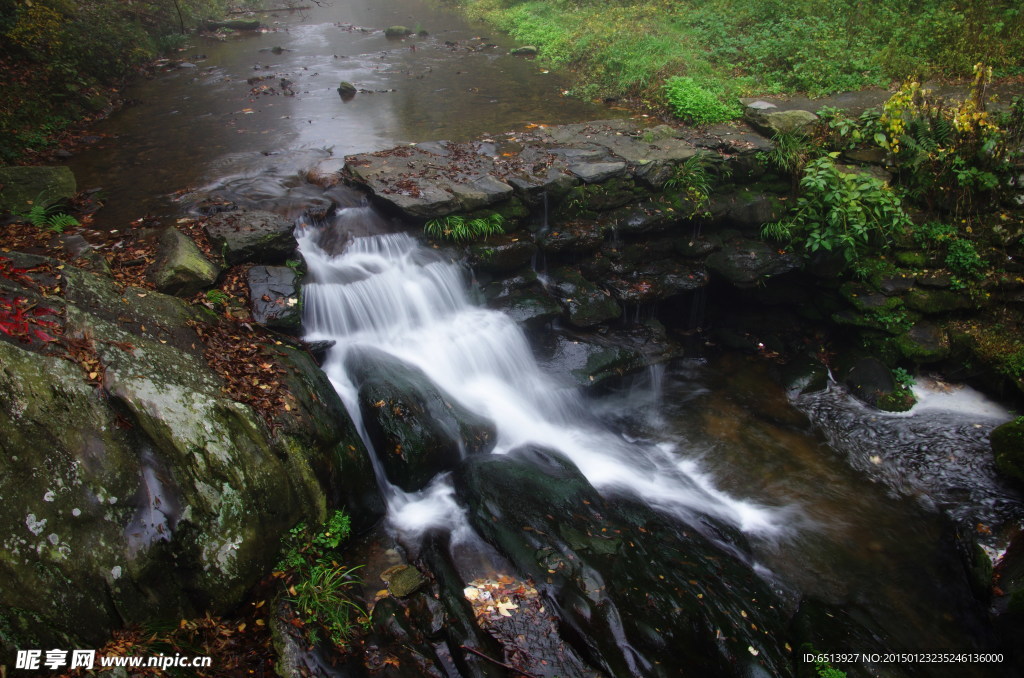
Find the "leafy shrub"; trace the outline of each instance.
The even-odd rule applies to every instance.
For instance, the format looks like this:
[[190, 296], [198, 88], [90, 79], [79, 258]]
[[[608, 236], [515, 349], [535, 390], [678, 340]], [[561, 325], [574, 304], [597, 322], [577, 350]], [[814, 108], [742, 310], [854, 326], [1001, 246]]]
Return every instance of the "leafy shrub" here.
[[741, 110], [738, 103], [728, 103], [723, 100], [722, 90], [700, 84], [691, 77], [674, 76], [667, 79], [663, 88], [666, 100], [673, 113], [682, 120], [696, 124], [708, 124], [728, 121], [739, 117]]
[[800, 243], [809, 253], [821, 250], [840, 252], [848, 262], [852, 262], [870, 245], [884, 245], [894, 231], [908, 227], [910, 222], [902, 207], [899, 197], [881, 180], [866, 174], [841, 172], [835, 165], [835, 159], [839, 154], [834, 152], [808, 163], [800, 183], [802, 193], [792, 214], [783, 220], [765, 225], [763, 235], [779, 239], [802, 239]]
[[984, 262], [969, 239], [955, 238], [948, 243], [945, 263], [953, 272], [964, 276], [977, 278], [981, 277], [984, 266]]

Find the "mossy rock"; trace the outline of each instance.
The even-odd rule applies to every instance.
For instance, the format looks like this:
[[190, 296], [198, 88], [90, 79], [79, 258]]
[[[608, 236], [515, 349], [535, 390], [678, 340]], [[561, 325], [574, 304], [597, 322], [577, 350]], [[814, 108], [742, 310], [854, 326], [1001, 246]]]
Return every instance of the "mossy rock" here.
[[939, 314], [969, 309], [974, 306], [968, 294], [944, 289], [928, 289], [916, 288], [909, 291], [904, 298], [907, 307], [925, 314]]
[[926, 321], [921, 321], [913, 325], [911, 329], [895, 338], [896, 345], [903, 356], [917, 364], [926, 364], [939, 362], [949, 357], [951, 351], [949, 338], [945, 331], [938, 326]]
[[925, 268], [928, 263], [928, 258], [926, 254], [920, 251], [899, 251], [894, 254], [896, 259], [901, 265], [913, 268]]
[[23, 214], [34, 206], [48, 207], [74, 196], [77, 190], [75, 178], [71, 170], [64, 166], [20, 166], [16, 167], [0, 167], [0, 213]]
[[990, 435], [990, 441], [994, 455], [996, 468], [1002, 475], [1024, 485], [1024, 417], [1019, 417], [994, 429]]
[[386, 28], [384, 31], [385, 36], [391, 38], [399, 38], [411, 35], [413, 31], [402, 25], [394, 25]]

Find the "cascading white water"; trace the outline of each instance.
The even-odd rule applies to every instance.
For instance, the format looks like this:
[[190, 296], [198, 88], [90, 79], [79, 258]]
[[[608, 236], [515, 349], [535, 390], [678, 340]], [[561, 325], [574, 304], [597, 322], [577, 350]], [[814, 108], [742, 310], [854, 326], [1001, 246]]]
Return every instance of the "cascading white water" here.
[[[305, 226], [296, 234], [311, 274], [304, 290], [306, 340], [336, 340], [323, 366], [358, 426], [362, 428], [356, 390], [344, 367], [346, 353], [367, 345], [416, 366], [463, 406], [495, 422], [498, 436], [494, 453], [502, 454], [526, 443], [556, 449], [568, 456], [599, 491], [626, 491], [662, 510], [693, 520], [696, 514], [708, 514], [751, 532], [772, 532], [780, 527], [773, 511], [730, 497], [714, 488], [692, 461], [679, 456], [671, 445], [629, 441], [601, 426], [576, 391], [558, 386], [541, 372], [521, 329], [504, 314], [475, 306], [469, 301], [465, 269], [422, 247], [406, 233], [396, 233], [353, 238], [337, 253], [321, 245], [341, 240], [326, 227]], [[460, 513], [446, 479], [438, 479], [424, 491], [410, 495], [388, 485], [391, 523], [408, 534], [436, 525], [458, 526]], [[370, 207], [344, 209], [350, 223], [360, 210], [370, 214]]]

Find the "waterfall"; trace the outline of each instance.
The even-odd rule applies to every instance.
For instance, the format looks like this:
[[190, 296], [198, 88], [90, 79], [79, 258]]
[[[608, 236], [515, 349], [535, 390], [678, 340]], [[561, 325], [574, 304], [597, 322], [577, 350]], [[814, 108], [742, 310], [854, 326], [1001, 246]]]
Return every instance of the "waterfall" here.
[[[690, 521], [705, 513], [750, 532], [769, 532], [778, 529], [777, 517], [771, 510], [727, 496], [670, 444], [628, 439], [606, 428], [577, 391], [560, 386], [541, 372], [522, 330], [504, 314], [475, 306], [469, 299], [467, 269], [420, 245], [405, 232], [339, 238], [337, 219], [332, 224], [300, 226], [297, 236], [309, 270], [305, 291], [304, 320], [308, 340], [335, 340], [323, 366], [360, 430], [362, 426], [356, 388], [345, 369], [345, 356], [350, 352], [368, 346], [418, 367], [436, 384], [466, 408], [493, 421], [497, 429], [496, 455], [530, 444], [556, 449], [570, 459], [599, 491], [627, 492], [662, 510]], [[435, 525], [458, 528], [460, 512], [446, 479], [440, 478], [420, 493], [405, 494], [382, 479], [389, 501], [389, 520], [402, 531], [414, 533]], [[346, 224], [373, 213], [367, 206], [340, 209]]]

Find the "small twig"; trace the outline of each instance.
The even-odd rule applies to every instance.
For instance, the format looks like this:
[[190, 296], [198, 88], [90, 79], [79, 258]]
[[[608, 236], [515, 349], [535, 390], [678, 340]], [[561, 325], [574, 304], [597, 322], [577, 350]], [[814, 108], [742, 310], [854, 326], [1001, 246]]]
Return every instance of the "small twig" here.
[[503, 662], [497, 660], [473, 648], [464, 645], [460, 645], [460, 648], [489, 661], [508, 670], [512, 671], [528, 678], [538, 678], [536, 675]]

